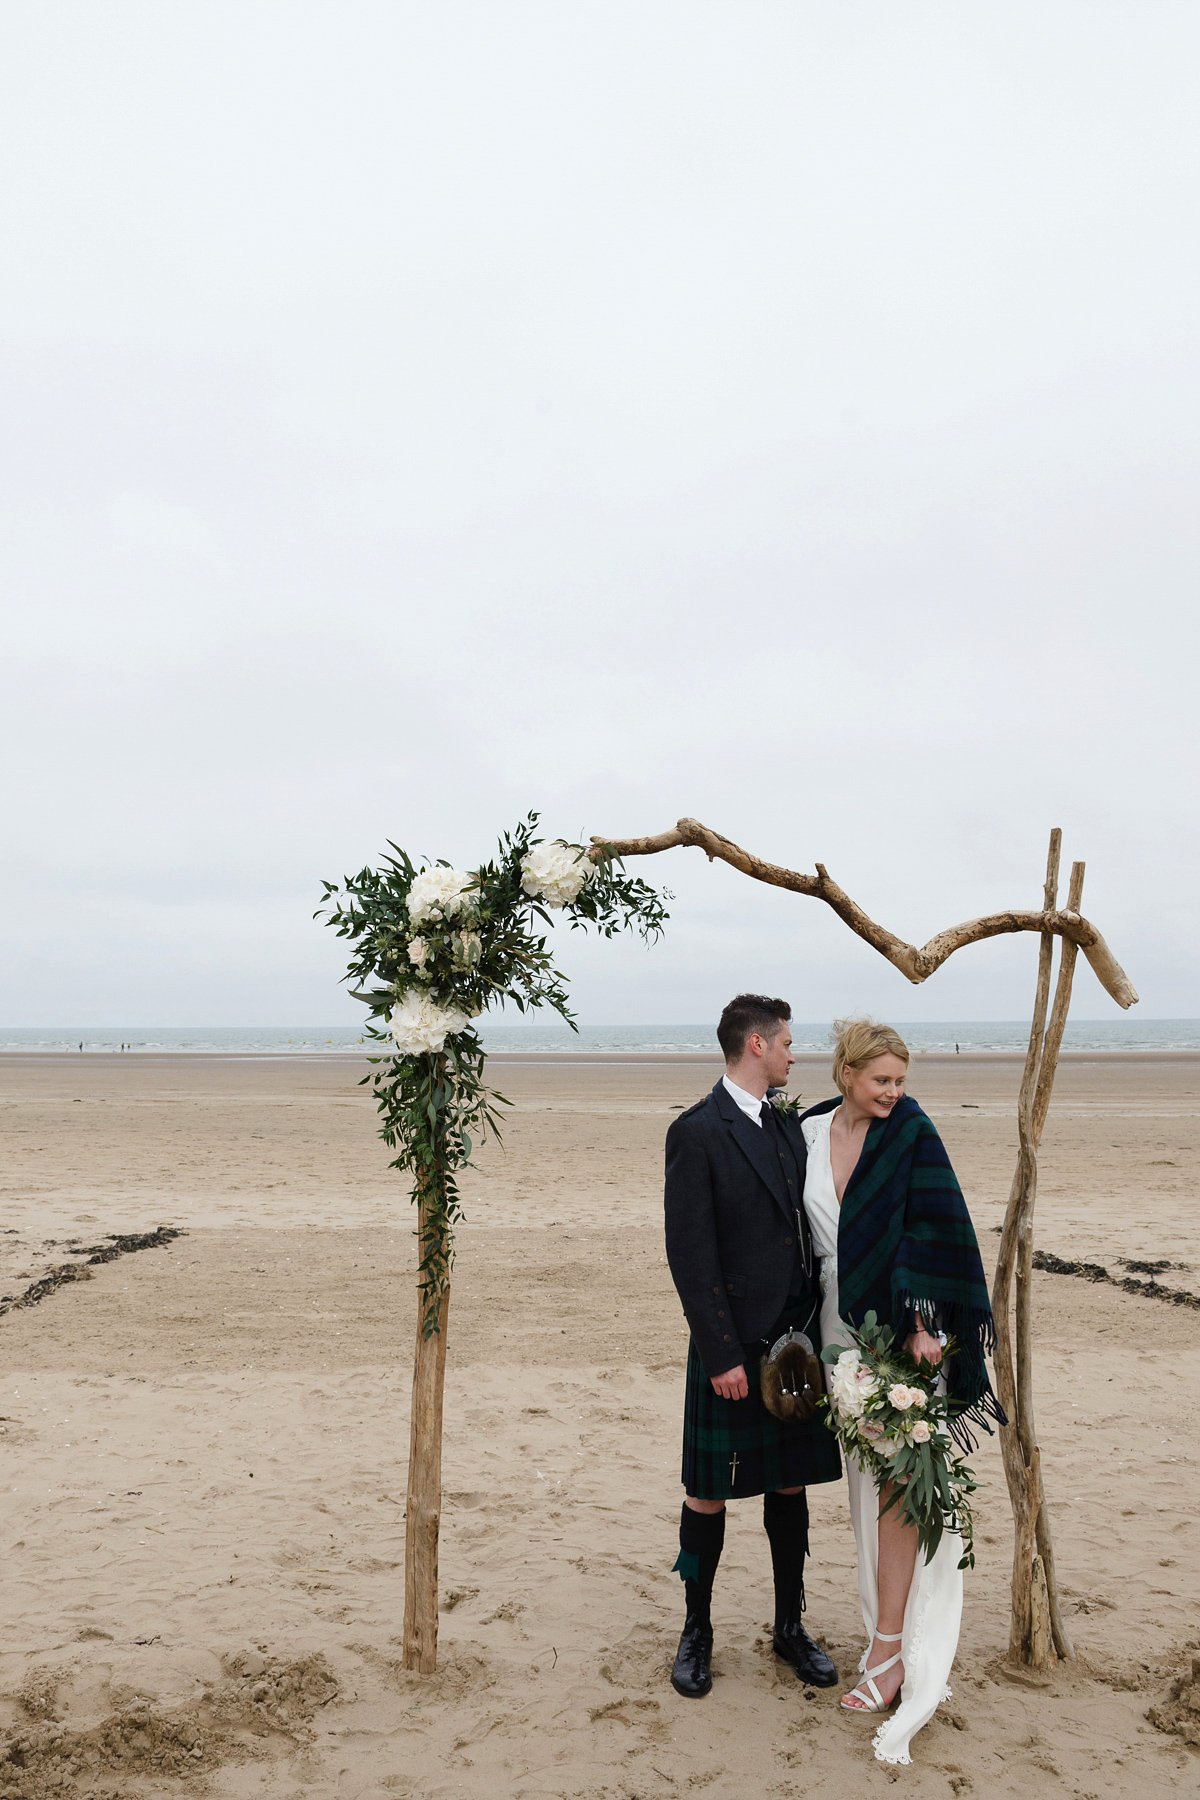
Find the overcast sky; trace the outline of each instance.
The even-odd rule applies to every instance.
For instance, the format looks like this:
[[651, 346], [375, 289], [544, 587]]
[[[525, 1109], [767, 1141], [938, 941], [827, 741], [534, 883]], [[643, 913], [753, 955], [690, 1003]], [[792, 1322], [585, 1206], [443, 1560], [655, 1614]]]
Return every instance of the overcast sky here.
[[[356, 1022], [339, 941], [311, 921], [321, 881], [375, 860], [388, 839], [468, 867], [529, 807], [554, 835], [656, 832], [689, 813], [767, 857], [807, 870], [819, 858], [871, 914], [916, 942], [973, 913], [1038, 904], [1049, 827], [1088, 865], [1085, 905], [1142, 993], [1142, 1016], [1197, 1016], [1198, 213], [1200, 12], [1191, 4], [668, 1], [473, 4], [37, 3], [0, 13], [3, 731], [3, 1024]], [[922, 989], [910, 985], [823, 909], [680, 850], [640, 866], [677, 894], [662, 945], [563, 943], [588, 1023], [704, 1020], [739, 986], [785, 993], [804, 1020], [863, 1006], [894, 1018], [1022, 1018], [1029, 1008], [1036, 939], [968, 948]], [[1120, 1016], [1082, 963], [1076, 1015]]]

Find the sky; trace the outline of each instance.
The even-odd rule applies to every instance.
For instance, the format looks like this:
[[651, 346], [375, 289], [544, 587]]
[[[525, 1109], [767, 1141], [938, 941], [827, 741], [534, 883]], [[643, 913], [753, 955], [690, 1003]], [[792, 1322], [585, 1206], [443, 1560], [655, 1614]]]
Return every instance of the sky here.
[[[1200, 11], [1177, 4], [703, 0], [172, 3], [41, 3], [0, 13], [0, 780], [3, 796], [0, 1024], [355, 1023], [342, 944], [313, 917], [322, 882], [376, 861], [388, 842], [469, 868], [530, 808], [551, 837], [653, 833], [690, 814], [766, 858], [803, 870], [820, 860], [871, 915], [917, 943], [962, 917], [1039, 902], [1049, 828], [1087, 865], [1084, 905], [1141, 993], [1142, 1017], [1200, 1016], [1197, 883], [1198, 233]], [[591, 1024], [705, 1020], [742, 987], [786, 995], [798, 1018], [1021, 1019], [1031, 1005], [1036, 938], [971, 946], [916, 989], [821, 907], [679, 850], [631, 867], [674, 892], [661, 944], [560, 937], [580, 1017]], [[1121, 1016], [1081, 962], [1075, 1015]]]

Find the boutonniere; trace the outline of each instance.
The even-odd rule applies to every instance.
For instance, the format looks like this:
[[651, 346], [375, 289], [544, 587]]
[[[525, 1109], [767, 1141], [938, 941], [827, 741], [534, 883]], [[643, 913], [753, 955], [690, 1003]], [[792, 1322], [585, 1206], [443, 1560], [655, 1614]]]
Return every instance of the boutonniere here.
[[784, 1120], [797, 1117], [802, 1108], [802, 1096], [790, 1096], [783, 1089], [770, 1094], [770, 1103], [780, 1118]]

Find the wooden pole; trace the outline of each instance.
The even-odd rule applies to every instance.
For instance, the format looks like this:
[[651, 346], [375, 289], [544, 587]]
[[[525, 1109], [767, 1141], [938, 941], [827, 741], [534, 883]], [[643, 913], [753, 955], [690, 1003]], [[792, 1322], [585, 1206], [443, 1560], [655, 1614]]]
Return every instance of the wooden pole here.
[[[1048, 931], [1041, 935], [1037, 984], [1028, 1047], [1018, 1101], [1019, 1153], [1003, 1228], [992, 1295], [996, 1340], [994, 1359], [998, 1398], [1009, 1422], [999, 1433], [1015, 1528], [1009, 1658], [1016, 1663], [1028, 1660], [1032, 1618], [1033, 1547], [1036, 1537], [1038, 1458], [1027, 1461], [1019, 1429], [1019, 1402], [1010, 1312], [1012, 1285], [1018, 1250], [1018, 1228], [1030, 1196], [1036, 1189], [1036, 1151], [1033, 1138], [1033, 1112], [1049, 996], [1054, 939]], [[1056, 902], [1062, 833], [1056, 828], [1051, 832], [1044, 889], [1044, 911], [1050, 911]]]
[[[993, 1307], [997, 1336], [995, 1359], [998, 1395], [1010, 1422], [1000, 1433], [1005, 1470], [1014, 1514], [1014, 1545], [1009, 1660], [1041, 1667], [1055, 1655], [1073, 1659], [1075, 1651], [1061, 1614], [1050, 1528], [1045, 1503], [1033, 1402], [1032, 1315], [1033, 1218], [1037, 1191], [1037, 1153], [1048, 1110], [1070, 1002], [1077, 946], [1064, 938], [1053, 1005], [1046, 1023], [1053, 942], [1048, 931], [1043, 936], [1030, 1037], [1018, 1104], [1019, 1155], [1002, 1234], [993, 1289]], [[1062, 835], [1056, 830], [1051, 837], [1045, 889], [1045, 910], [1054, 908]], [[1072, 867], [1068, 909], [1077, 912], [1082, 896], [1084, 864]], [[1010, 1308], [1014, 1277], [1016, 1281], [1015, 1355]]]
[[[429, 1674], [436, 1670], [438, 1622], [438, 1554], [440, 1517], [443, 1404], [449, 1296], [448, 1274], [442, 1283], [434, 1319], [436, 1330], [427, 1330], [428, 1301], [425, 1289], [419, 1290], [412, 1391], [409, 1464], [406, 1507], [405, 1578], [402, 1667]], [[418, 1238], [422, 1263], [435, 1239], [437, 1210], [432, 1195], [419, 1186]]]
[[[1017, 1267], [1017, 1381], [1019, 1414], [1023, 1445], [1036, 1450], [1037, 1438], [1033, 1402], [1031, 1309], [1032, 1299], [1033, 1214], [1036, 1186], [1026, 1211]], [[1033, 1145], [1036, 1156], [1047, 1116], [1070, 1003], [1077, 956], [1077, 944], [1066, 938], [1061, 941], [1058, 977], [1042, 1053], [1032, 1112]], [[1035, 1521], [1037, 1549], [1033, 1595], [1035, 1605], [1031, 1646], [1036, 1663], [1040, 1629], [1037, 1609], [1039, 1568], [1044, 1577], [1045, 1604], [1052, 1646], [1059, 1656], [1074, 1660], [1075, 1650], [1061, 1614], [1050, 1525], [1041, 1481], [1039, 1456], [1038, 1504]], [[1068, 896], [1068, 910], [1078, 911], [1082, 900], [1085, 863], [1073, 863]]]

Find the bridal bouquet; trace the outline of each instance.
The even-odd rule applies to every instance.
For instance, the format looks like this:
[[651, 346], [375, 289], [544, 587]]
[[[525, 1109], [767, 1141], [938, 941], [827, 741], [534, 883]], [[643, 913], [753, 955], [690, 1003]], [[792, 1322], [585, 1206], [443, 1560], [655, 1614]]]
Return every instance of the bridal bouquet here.
[[[832, 1366], [831, 1393], [819, 1402], [828, 1409], [827, 1423], [849, 1455], [874, 1476], [881, 1491], [890, 1484], [892, 1492], [882, 1511], [898, 1506], [903, 1520], [915, 1526], [926, 1563], [932, 1560], [946, 1528], [960, 1532], [965, 1547], [959, 1568], [974, 1567], [972, 1514], [969, 1496], [977, 1489], [973, 1472], [954, 1446], [948, 1429], [956, 1404], [937, 1390], [938, 1371], [932, 1364], [917, 1361], [895, 1341], [891, 1327], [880, 1325], [872, 1310], [858, 1330], [847, 1328], [852, 1347], [825, 1346], [821, 1359]], [[948, 1357], [955, 1352], [952, 1338], [943, 1352]]]

